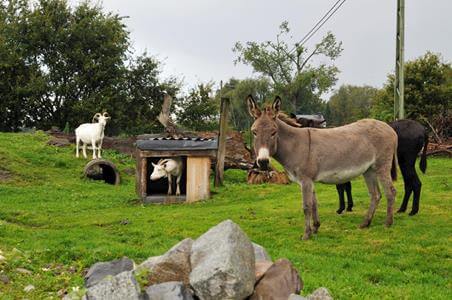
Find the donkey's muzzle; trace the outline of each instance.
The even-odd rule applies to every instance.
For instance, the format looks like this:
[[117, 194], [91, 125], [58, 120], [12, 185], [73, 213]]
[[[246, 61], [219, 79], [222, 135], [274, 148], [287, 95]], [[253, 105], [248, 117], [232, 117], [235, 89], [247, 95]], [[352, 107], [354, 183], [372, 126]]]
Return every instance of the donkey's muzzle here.
[[267, 159], [258, 159], [257, 162], [257, 164], [261, 170], [266, 171], [270, 170], [269, 169], [269, 160]]

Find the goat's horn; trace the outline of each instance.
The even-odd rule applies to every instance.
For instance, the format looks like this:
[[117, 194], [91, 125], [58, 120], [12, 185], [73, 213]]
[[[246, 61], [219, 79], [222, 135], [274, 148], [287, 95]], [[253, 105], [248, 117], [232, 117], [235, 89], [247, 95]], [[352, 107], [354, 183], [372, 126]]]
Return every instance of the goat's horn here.
[[100, 113], [96, 113], [93, 117], [92, 122], [94, 123], [96, 120], [97, 119], [102, 115]]

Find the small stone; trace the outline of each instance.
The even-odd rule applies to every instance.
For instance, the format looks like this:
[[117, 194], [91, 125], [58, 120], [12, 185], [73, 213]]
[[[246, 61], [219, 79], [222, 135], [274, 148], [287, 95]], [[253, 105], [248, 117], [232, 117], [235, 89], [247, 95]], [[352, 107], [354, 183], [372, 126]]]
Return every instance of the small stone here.
[[333, 300], [333, 298], [330, 294], [328, 290], [324, 287], [321, 287], [317, 289], [311, 294], [306, 298], [309, 300]]
[[27, 285], [24, 289], [24, 291], [28, 293], [29, 292], [33, 291], [35, 288], [34, 286], [30, 284], [31, 285]]
[[9, 277], [7, 275], [1, 274], [0, 275], [0, 281], [5, 284], [8, 284], [10, 281]]
[[134, 266], [134, 262], [127, 257], [123, 257], [123, 258], [107, 262], [99, 262], [93, 265], [88, 271], [85, 277], [85, 286], [88, 287], [92, 286], [99, 282], [104, 278], [109, 275], [113, 276], [121, 273], [125, 271], [129, 271], [133, 270]]
[[270, 256], [264, 247], [258, 244], [254, 243], [252, 243], [253, 245], [255, 257], [255, 260], [256, 262], [261, 261], [269, 261], [271, 262], [272, 260]]
[[168, 299], [175, 300], [192, 300], [193, 297], [190, 291], [186, 288], [182, 282], [168, 282], [154, 285], [148, 287], [145, 292], [148, 298], [154, 300], [164, 300]]
[[24, 268], [16, 268], [15, 270], [19, 273], [29, 275], [33, 274], [31, 273], [33, 272]]

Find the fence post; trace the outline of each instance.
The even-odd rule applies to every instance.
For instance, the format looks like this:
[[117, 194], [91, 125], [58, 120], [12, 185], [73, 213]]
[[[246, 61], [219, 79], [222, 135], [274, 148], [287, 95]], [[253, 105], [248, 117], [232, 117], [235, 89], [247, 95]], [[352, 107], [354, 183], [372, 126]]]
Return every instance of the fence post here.
[[226, 148], [227, 123], [230, 103], [229, 98], [221, 98], [220, 124], [218, 142], [218, 148], [216, 160], [215, 177], [214, 185], [217, 187], [223, 184], [224, 176], [224, 164], [225, 160]]

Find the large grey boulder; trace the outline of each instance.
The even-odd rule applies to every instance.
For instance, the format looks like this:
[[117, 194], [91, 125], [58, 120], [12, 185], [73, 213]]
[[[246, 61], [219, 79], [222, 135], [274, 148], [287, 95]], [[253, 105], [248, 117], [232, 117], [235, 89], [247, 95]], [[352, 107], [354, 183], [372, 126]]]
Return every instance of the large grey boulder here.
[[209, 230], [197, 239], [192, 245], [191, 260], [192, 271], [190, 274], [190, 283], [196, 294], [201, 300], [208, 299], [244, 299], [253, 293], [255, 278], [255, 269], [254, 250], [252, 244], [249, 239], [239, 226], [230, 220], [226, 220]]
[[135, 279], [131, 271], [126, 271], [114, 276], [108, 276], [96, 284], [92, 286], [87, 289], [86, 294], [87, 299], [92, 300], [121, 300], [125, 299], [132, 300], [141, 300], [140, 294], [141, 294], [139, 285]]
[[296, 269], [293, 266], [287, 259], [279, 259], [269, 268], [255, 286], [254, 294], [250, 298], [250, 300], [258, 300], [262, 299], [271, 300], [288, 299], [291, 294], [297, 294], [301, 291], [303, 284]]
[[99, 282], [108, 275], [113, 276], [121, 273], [125, 271], [129, 271], [133, 270], [134, 266], [134, 262], [130, 259], [124, 256], [123, 258], [107, 262], [101, 262], [97, 263], [90, 267], [85, 277], [85, 286], [88, 287], [92, 286]]
[[135, 273], [138, 274], [143, 274], [144, 271], [148, 280], [145, 286], [173, 281], [180, 281], [187, 285], [189, 284], [189, 275], [191, 271], [190, 258], [191, 249], [192, 249], [193, 240], [188, 237], [174, 246], [162, 256], [152, 257], [145, 261], [136, 268]]
[[167, 299], [176, 300], [192, 300], [193, 297], [190, 291], [185, 287], [184, 283], [180, 282], [168, 282], [149, 286], [145, 291], [145, 299], [154, 300], [169, 300]]
[[257, 262], [262, 261], [269, 261], [271, 262], [272, 260], [270, 256], [264, 247], [258, 244], [254, 243], [252, 243], [253, 245], [255, 257], [255, 261]]

